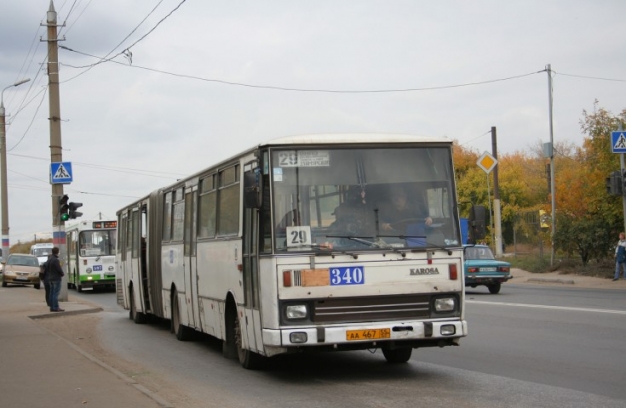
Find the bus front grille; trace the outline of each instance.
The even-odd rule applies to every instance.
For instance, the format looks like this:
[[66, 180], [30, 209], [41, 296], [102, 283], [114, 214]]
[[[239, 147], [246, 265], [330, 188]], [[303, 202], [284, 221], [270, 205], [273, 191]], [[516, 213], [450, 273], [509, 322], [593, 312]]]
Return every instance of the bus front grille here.
[[396, 320], [430, 318], [430, 295], [399, 295], [399, 296], [365, 297], [317, 300], [313, 302], [312, 322], [319, 323], [359, 322], [368, 321]]

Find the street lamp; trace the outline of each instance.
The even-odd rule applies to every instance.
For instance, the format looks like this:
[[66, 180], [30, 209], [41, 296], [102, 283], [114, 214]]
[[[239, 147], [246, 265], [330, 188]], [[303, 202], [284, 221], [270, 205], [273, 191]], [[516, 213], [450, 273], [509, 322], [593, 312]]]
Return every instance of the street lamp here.
[[16, 82], [15, 83], [4, 88], [0, 94], [0, 159], [2, 163], [0, 185], [1, 183], [1, 190], [2, 200], [1, 204], [2, 208], [2, 256], [6, 259], [10, 253], [9, 231], [8, 202], [7, 173], [6, 137], [6, 133], [5, 110], [3, 100], [4, 91], [12, 87], [16, 87], [30, 81], [30, 77]]

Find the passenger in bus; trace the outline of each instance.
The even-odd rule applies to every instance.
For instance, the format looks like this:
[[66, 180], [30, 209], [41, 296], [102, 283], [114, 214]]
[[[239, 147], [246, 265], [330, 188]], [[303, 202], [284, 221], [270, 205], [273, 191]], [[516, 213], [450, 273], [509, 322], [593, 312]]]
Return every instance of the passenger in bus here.
[[400, 231], [404, 234], [408, 225], [413, 224], [423, 224], [427, 226], [431, 225], [433, 221], [425, 207], [425, 203], [409, 202], [405, 189], [399, 187], [395, 187], [391, 189], [389, 201], [381, 205], [379, 214], [380, 220], [380, 229], [383, 231]]
[[346, 191], [344, 202], [337, 206], [332, 214], [337, 218], [330, 227], [334, 231], [339, 234], [344, 234], [364, 236], [372, 236], [375, 234], [374, 227], [374, 211], [367, 199], [365, 189], [358, 186], [352, 186]]

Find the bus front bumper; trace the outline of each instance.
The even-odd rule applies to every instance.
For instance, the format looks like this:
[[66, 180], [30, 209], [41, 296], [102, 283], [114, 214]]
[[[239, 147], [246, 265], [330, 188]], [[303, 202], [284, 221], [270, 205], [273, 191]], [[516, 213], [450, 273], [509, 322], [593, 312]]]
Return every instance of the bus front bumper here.
[[418, 347], [440, 347], [450, 345], [458, 345], [460, 338], [468, 335], [467, 321], [456, 319], [452, 320], [424, 321], [412, 321], [388, 323], [369, 323], [337, 326], [301, 327], [294, 327], [282, 329], [263, 329], [264, 344], [270, 349], [276, 347], [284, 350], [275, 350], [276, 354], [287, 352], [292, 348], [326, 348], [338, 350], [355, 350], [382, 347], [390, 343], [396, 347], [401, 346], [417, 348]]

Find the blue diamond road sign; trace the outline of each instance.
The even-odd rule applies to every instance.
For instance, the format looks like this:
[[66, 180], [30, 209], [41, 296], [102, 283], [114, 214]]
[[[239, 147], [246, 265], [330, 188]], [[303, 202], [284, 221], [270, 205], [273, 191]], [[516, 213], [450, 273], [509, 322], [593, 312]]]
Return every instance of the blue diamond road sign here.
[[56, 163], [51, 163], [50, 170], [50, 176], [51, 184], [70, 184], [73, 180], [72, 166], [71, 162], [58, 162]]

